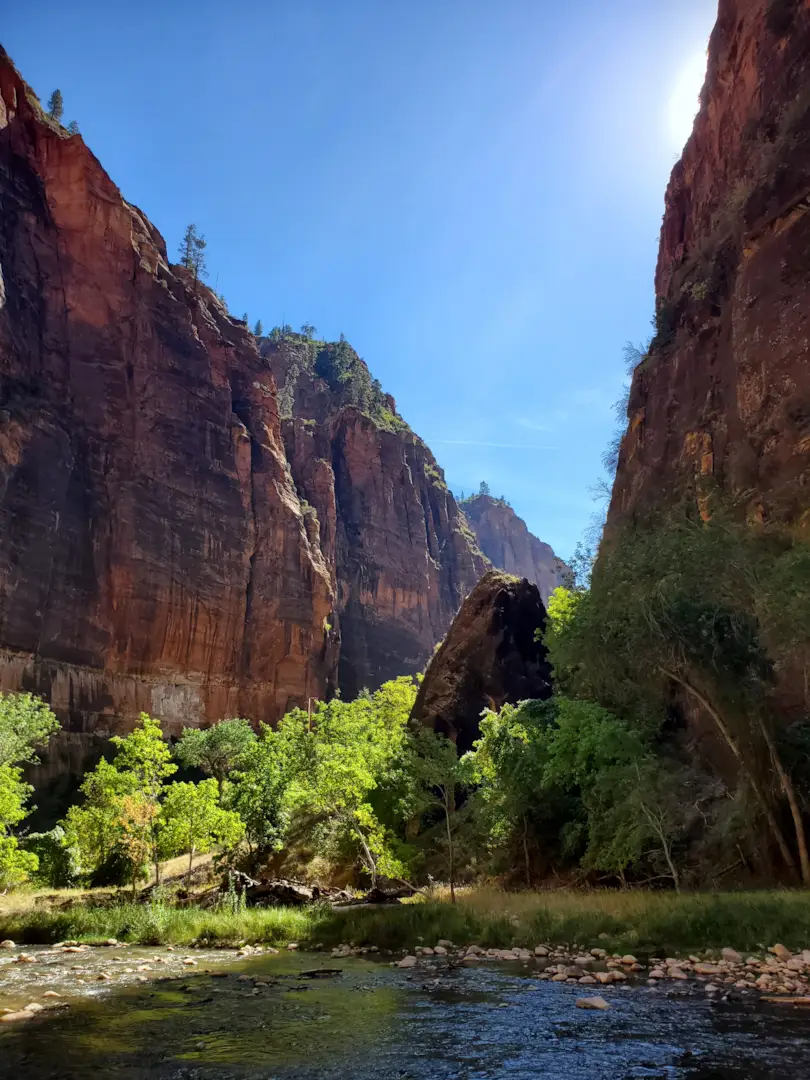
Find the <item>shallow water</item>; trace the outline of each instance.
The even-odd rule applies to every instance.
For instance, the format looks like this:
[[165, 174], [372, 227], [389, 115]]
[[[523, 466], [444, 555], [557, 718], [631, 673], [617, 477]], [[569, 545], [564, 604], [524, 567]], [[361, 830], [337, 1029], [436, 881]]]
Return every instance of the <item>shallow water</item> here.
[[[147, 958], [154, 972], [166, 968], [159, 981], [137, 985], [124, 976], [114, 985], [75, 987], [85, 996], [21, 1024], [0, 1027], [0, 1076], [40, 1080], [76, 1080], [120, 1074], [133, 1080], [206, 1080], [213, 1078], [400, 1080], [566, 1077], [572, 1080], [655, 1077], [721, 1080], [810, 1077], [810, 1015], [782, 1006], [711, 1001], [680, 983], [669, 988], [638, 986], [588, 988], [538, 981], [531, 968], [484, 964], [452, 967], [444, 961], [409, 971], [362, 959], [332, 960], [310, 954], [263, 955], [229, 964], [217, 953], [133, 949], [115, 951], [130, 960]], [[612, 1004], [608, 1012], [577, 1010], [575, 999], [596, 991]], [[112, 966], [106, 950], [93, 950], [88, 965]], [[199, 966], [178, 972], [175, 959], [192, 954]], [[303, 973], [320, 967], [340, 970], [321, 979]], [[4, 1003], [8, 967], [0, 968], [0, 1002]], [[43, 965], [44, 978], [70, 980]], [[229, 973], [224, 978], [205, 973], [205, 967]], [[169, 955], [172, 967], [155, 963]], [[32, 1000], [30, 984], [22, 996]]]

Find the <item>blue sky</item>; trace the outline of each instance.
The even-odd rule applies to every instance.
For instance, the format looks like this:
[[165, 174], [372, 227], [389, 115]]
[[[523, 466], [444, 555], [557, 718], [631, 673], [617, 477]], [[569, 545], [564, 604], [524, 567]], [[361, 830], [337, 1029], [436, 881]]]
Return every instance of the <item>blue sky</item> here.
[[2, 43], [44, 102], [58, 85], [66, 111], [127, 198], [145, 210], [175, 252], [185, 225], [192, 220], [207, 237], [210, 278], [235, 311], [271, 324], [312, 322], [327, 338], [345, 334], [437, 457], [453, 490], [468, 492], [484, 479], [562, 556], [569, 556], [595, 508], [587, 489], [600, 474], [600, 456], [614, 426], [611, 406], [623, 384], [622, 345], [648, 337], [655, 258], [666, 182], [689, 128], [717, 0], [288, 0], [280, 1], [143, 0], [139, 5], [32, 0], [3, 12]]

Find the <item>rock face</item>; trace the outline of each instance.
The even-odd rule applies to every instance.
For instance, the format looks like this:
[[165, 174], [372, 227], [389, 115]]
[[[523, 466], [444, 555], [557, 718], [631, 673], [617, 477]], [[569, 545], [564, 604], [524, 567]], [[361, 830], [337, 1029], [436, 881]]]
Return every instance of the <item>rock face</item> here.
[[478, 735], [478, 722], [482, 710], [528, 699], [545, 699], [551, 696], [551, 674], [543, 645], [535, 640], [535, 632], [545, 626], [546, 613], [536, 584], [495, 571], [488, 571], [464, 602], [444, 641], [431, 660], [415, 702], [412, 719], [427, 724], [455, 741], [462, 752], [468, 750]]
[[810, 55], [810, 5], [794, 0], [720, 0], [718, 20], [711, 38], [707, 77], [694, 130], [668, 186], [656, 279], [658, 332], [647, 359], [636, 369], [608, 523], [612, 527], [689, 492], [699, 502], [717, 488], [744, 501], [751, 520], [784, 522], [810, 535]]
[[0, 603], [0, 688], [35, 690], [52, 702], [67, 731], [59, 752], [81, 758], [90, 739], [128, 728], [142, 709], [164, 718], [169, 730], [231, 714], [272, 720], [293, 703], [326, 693], [335, 685], [338, 639], [333, 627], [334, 589], [330, 571], [295, 489], [286, 460], [273, 378], [245, 327], [229, 316], [211, 292], [168, 261], [164, 241], [139, 210], [127, 203], [84, 143], [44, 117], [34, 97], [3, 53], [0, 57]]
[[139, 210], [127, 202], [83, 142], [46, 116], [3, 52], [0, 63], [0, 689], [33, 689], [52, 703], [65, 729], [49, 762], [53, 772], [78, 771], [109, 734], [129, 729], [143, 709], [163, 719], [170, 734], [232, 714], [272, 722], [294, 704], [332, 693], [340, 682], [345, 694], [422, 667], [486, 565], [429, 449], [412, 433], [348, 345], [264, 340], [261, 356], [255, 338], [189, 270], [169, 264], [164, 240]]
[[287, 339], [280, 342], [262, 341], [262, 354], [278, 382], [286, 451], [297, 492], [306, 503], [334, 584], [341, 639], [339, 682], [344, 697], [352, 697], [364, 686], [372, 687], [389, 678], [422, 670], [437, 641], [441, 640], [460, 605], [487, 566], [430, 450], [397, 415], [394, 402], [371, 380], [364, 363], [345, 342], [330, 345]]
[[528, 579], [537, 585], [545, 605], [556, 587], [563, 585], [569, 570], [566, 564], [554, 554], [552, 548], [531, 533], [524, 522], [506, 502], [481, 494], [463, 500], [462, 508], [472, 528], [481, 551], [495, 567], [515, 576]]

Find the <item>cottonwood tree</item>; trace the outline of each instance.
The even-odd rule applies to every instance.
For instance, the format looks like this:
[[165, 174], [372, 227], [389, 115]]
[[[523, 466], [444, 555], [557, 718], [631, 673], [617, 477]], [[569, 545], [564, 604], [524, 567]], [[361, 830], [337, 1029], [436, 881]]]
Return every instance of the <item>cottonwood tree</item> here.
[[185, 728], [174, 750], [176, 759], [184, 766], [198, 768], [216, 780], [221, 795], [227, 777], [232, 771], [239, 768], [247, 752], [256, 741], [256, 735], [247, 720], [239, 718], [223, 720], [207, 728]]
[[20, 849], [18, 839], [11, 832], [30, 812], [27, 804], [33, 789], [24, 780], [21, 765], [39, 762], [37, 752], [60, 726], [48, 705], [28, 693], [0, 693], [0, 889], [20, 883], [38, 868], [38, 860], [35, 854]]
[[[800, 799], [772, 726], [774, 672], [808, 654], [810, 642], [810, 546], [775, 527], [764, 528], [738, 523], [718, 508], [707, 522], [682, 513], [613, 535], [600, 552], [588, 590], [556, 594], [549, 606], [549, 622], [545, 638], [560, 689], [630, 714], [661, 713], [676, 693], [707, 717], [738, 763], [739, 774], [753, 794], [786, 867], [798, 867], [804, 884], [810, 886], [810, 860]], [[772, 789], [781, 790], [790, 811], [795, 839], [795, 853], [784, 835]], [[786, 607], [793, 613], [786, 621], [781, 614]]]
[[192, 869], [195, 854], [208, 852], [215, 843], [230, 847], [238, 843], [244, 833], [244, 826], [238, 814], [220, 806], [217, 780], [209, 779], [199, 783], [175, 782], [167, 787], [161, 809], [160, 844], [166, 857], [185, 852], [189, 855], [189, 874]]
[[467, 771], [465, 765], [459, 758], [455, 744], [444, 736], [426, 727], [420, 727], [412, 734], [413, 746], [412, 768], [421, 792], [422, 814], [437, 807], [442, 813], [446, 840], [447, 870], [451, 903], [456, 903], [455, 883], [456, 879], [455, 836], [457, 825], [457, 804], [459, 796], [466, 787]]

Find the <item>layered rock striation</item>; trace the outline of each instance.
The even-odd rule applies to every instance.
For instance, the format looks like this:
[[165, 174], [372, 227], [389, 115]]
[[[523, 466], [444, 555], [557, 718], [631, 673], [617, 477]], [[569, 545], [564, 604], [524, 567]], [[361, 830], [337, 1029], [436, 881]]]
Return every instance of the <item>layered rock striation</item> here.
[[78, 756], [89, 739], [128, 727], [143, 709], [161, 717], [170, 731], [232, 714], [272, 720], [292, 704], [336, 686], [338, 640], [331, 627], [335, 596], [331, 574], [292, 481], [284, 449], [274, 381], [250, 334], [190, 272], [169, 263], [164, 241], [140, 211], [127, 202], [82, 141], [45, 117], [33, 95], [5, 56], [0, 57], [0, 551], [0, 687], [33, 689], [52, 703]]
[[443, 642], [430, 661], [412, 712], [412, 720], [429, 726], [453, 740], [461, 752], [468, 751], [479, 734], [479, 722], [482, 711], [487, 708], [495, 710], [506, 704], [528, 699], [547, 699], [552, 694], [551, 673], [544, 646], [536, 637], [545, 629], [546, 611], [535, 583], [496, 571], [489, 571], [465, 600]]
[[797, 0], [720, 0], [718, 20], [710, 41], [707, 76], [694, 129], [668, 185], [656, 278], [657, 332], [648, 355], [634, 374], [628, 409], [629, 424], [621, 448], [608, 523], [609, 529], [687, 496], [702, 505], [711, 490], [744, 504], [750, 520], [783, 522], [810, 534], [810, 169], [810, 6]]
[[394, 402], [371, 379], [363, 362], [346, 343], [306, 342], [289, 337], [278, 342], [262, 341], [262, 354], [278, 384], [284, 418], [281, 429], [297, 493], [305, 503], [333, 580], [341, 639], [339, 685], [346, 698], [399, 674], [421, 672], [437, 641], [443, 637], [461, 603], [488, 566], [430, 450], [398, 416]]
[[475, 535], [479, 547], [494, 567], [521, 578], [525, 578], [537, 585], [545, 605], [555, 588], [564, 584], [570, 573], [568, 566], [556, 556], [552, 548], [531, 533], [524, 522], [505, 501], [483, 494], [464, 499], [461, 505]]

